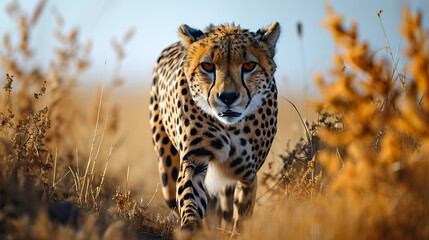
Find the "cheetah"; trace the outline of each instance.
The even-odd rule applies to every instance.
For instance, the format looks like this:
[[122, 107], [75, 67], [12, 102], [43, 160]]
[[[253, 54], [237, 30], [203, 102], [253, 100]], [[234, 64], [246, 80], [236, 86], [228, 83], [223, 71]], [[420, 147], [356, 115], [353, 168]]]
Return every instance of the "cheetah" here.
[[168, 206], [178, 212], [182, 230], [196, 231], [205, 225], [202, 221], [209, 204], [215, 209], [217, 225], [232, 227], [238, 229], [242, 221], [250, 217], [254, 208], [257, 184], [257, 172], [264, 163], [276, 133], [277, 117], [277, 90], [274, 75], [277, 66], [274, 61], [275, 49], [280, 32], [280, 26], [276, 21], [271, 24], [255, 32], [233, 25], [210, 26], [203, 31], [182, 24], [179, 29], [180, 41], [173, 44], [162, 52], [155, 65], [150, 100], [150, 124], [152, 129], [153, 143], [158, 156], [158, 166], [162, 184], [162, 192]]

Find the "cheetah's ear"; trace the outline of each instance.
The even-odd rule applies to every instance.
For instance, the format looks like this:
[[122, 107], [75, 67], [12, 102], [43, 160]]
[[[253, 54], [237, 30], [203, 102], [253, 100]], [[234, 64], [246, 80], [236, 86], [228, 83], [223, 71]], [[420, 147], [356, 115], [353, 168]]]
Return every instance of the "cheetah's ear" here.
[[278, 22], [275, 21], [268, 26], [264, 28], [259, 29], [256, 33], [256, 39], [267, 43], [273, 47], [274, 48], [275, 47], [280, 34], [280, 26]]
[[205, 35], [201, 30], [192, 28], [185, 24], [184, 24], [180, 26], [179, 30], [179, 34], [181, 38], [183, 44], [186, 46], [192, 43], [205, 37]]

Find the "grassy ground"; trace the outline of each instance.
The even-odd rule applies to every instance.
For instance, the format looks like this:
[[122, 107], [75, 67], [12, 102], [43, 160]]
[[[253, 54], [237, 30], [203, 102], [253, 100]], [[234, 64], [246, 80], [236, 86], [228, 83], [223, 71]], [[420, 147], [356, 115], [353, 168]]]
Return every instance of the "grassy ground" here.
[[[395, 52], [387, 59], [379, 58], [370, 47], [358, 39], [354, 23], [349, 30], [342, 27], [343, 19], [329, 8], [324, 25], [331, 33], [338, 49], [333, 58], [333, 66], [328, 76], [317, 75], [315, 79], [321, 93], [320, 99], [313, 102], [311, 111], [304, 99], [281, 90], [280, 96], [287, 96], [304, 116], [316, 122], [303, 125], [293, 106], [286, 100], [280, 99], [279, 131], [267, 161], [260, 173], [260, 183], [254, 215], [244, 226], [244, 231], [238, 234], [218, 229], [212, 231], [214, 238], [219, 239], [234, 237], [240, 239], [360, 239], [364, 238], [425, 239], [429, 238], [429, 177], [429, 141], [429, 44], [426, 33], [419, 25], [420, 15], [404, 12], [402, 31], [407, 50], [401, 56], [407, 59], [406, 69], [397, 69]], [[48, 71], [25, 68], [25, 59], [30, 59], [32, 50], [28, 46], [28, 33], [37, 21], [37, 10], [30, 19], [18, 11], [20, 26], [17, 42], [11, 42], [5, 35], [1, 53], [4, 86], [0, 96], [0, 239], [172, 239], [178, 226], [177, 220], [167, 209], [157, 186], [159, 179], [148, 123], [147, 89], [117, 90], [120, 81], [103, 85], [103, 90], [76, 87], [76, 83], [89, 65], [89, 45], [80, 44], [76, 31], [62, 32], [60, 22], [58, 32], [59, 50]], [[121, 53], [121, 46], [116, 44], [116, 49]]]

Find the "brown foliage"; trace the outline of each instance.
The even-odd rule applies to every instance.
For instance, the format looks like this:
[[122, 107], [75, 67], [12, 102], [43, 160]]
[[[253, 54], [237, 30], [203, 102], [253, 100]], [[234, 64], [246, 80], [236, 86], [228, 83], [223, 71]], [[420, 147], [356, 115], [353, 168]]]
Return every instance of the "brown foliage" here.
[[[429, 42], [420, 22], [421, 16], [417, 14], [411, 14], [408, 9], [404, 9], [402, 33], [407, 43], [405, 50], [408, 68], [401, 73], [397, 69], [397, 59], [392, 58], [393, 66], [385, 59], [376, 58], [367, 44], [358, 39], [356, 23], [352, 22], [350, 29], [343, 28], [343, 17], [334, 13], [331, 6], [327, 6], [328, 16], [323, 24], [330, 32], [338, 49], [333, 58], [334, 65], [329, 72], [329, 76], [316, 75], [315, 79], [322, 93], [322, 98], [318, 103], [318, 109], [323, 109], [330, 116], [337, 116], [336, 120], [327, 123], [318, 123], [310, 141], [302, 141], [284, 157], [285, 163], [281, 175], [288, 178], [292, 169], [301, 169], [290, 163], [301, 159], [307, 165], [313, 161], [322, 165], [326, 185], [317, 192], [317, 197], [300, 198], [295, 202], [293, 197], [302, 193], [302, 187], [297, 191], [290, 190], [300, 184], [286, 182], [283, 197], [284, 206], [277, 206], [278, 217], [289, 219], [294, 224], [283, 226], [281, 230], [271, 226], [268, 234], [286, 236], [294, 238], [326, 238], [347, 239], [351, 238], [392, 239], [424, 239], [429, 237], [428, 207], [429, 197], [428, 183], [429, 167], [428, 153], [429, 113]], [[259, 228], [250, 223], [252, 233], [260, 237]], [[303, 178], [308, 180], [308, 176], [301, 174], [292, 179], [299, 182]], [[308, 155], [308, 148], [315, 147], [315, 157]], [[311, 171], [311, 166], [306, 166], [301, 172]], [[332, 127], [337, 119], [341, 128]], [[323, 144], [314, 144], [314, 139]], [[397, 79], [401, 79], [401, 85], [397, 84]]]
[[[40, 67], [28, 68], [28, 62], [33, 56], [34, 50], [30, 48], [31, 33], [47, 1], [41, 0], [30, 21], [15, 0], [8, 8], [10, 17], [18, 22], [18, 43], [14, 44], [7, 33], [3, 38], [4, 51], [0, 51], [1, 68], [5, 73], [0, 110], [0, 239], [102, 239], [167, 238], [171, 237], [173, 225], [159, 216], [153, 216], [146, 211], [141, 216], [125, 214], [125, 207], [108, 209], [115, 203], [111, 200], [115, 187], [115, 179], [106, 180], [109, 161], [114, 148], [113, 143], [106, 157], [102, 156], [104, 136], [113, 135], [118, 131], [120, 109], [114, 106], [105, 107], [106, 113], [101, 113], [101, 93], [96, 105], [97, 121], [88, 120], [81, 107], [76, 104], [72, 96], [80, 76], [90, 65], [89, 55], [92, 43], [80, 44], [79, 31], [73, 28], [70, 32], [63, 32], [63, 21], [58, 13], [57, 17], [58, 29], [53, 33], [60, 46], [54, 50], [56, 54], [47, 71]], [[94, 121], [96, 125], [91, 146], [77, 149], [77, 141], [87, 142], [86, 135], [82, 136], [75, 130], [93, 128]], [[133, 36], [131, 31], [124, 38], [119, 48]], [[112, 112], [113, 121], [109, 122], [106, 116], [108, 112]], [[112, 88], [119, 85], [117, 81], [107, 90], [107, 94], [111, 92]], [[119, 66], [115, 73], [115, 80], [119, 78]], [[125, 221], [133, 221], [133, 225], [125, 224]], [[98, 127], [104, 117], [103, 127]], [[58, 152], [58, 146], [64, 149]]]

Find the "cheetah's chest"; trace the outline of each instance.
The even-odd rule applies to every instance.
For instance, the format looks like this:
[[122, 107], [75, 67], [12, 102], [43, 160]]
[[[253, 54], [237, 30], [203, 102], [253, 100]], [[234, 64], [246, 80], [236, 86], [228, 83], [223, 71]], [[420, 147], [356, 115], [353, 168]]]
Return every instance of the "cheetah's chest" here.
[[216, 196], [224, 187], [234, 185], [239, 180], [243, 180], [253, 178], [256, 173], [256, 164], [254, 155], [252, 153], [252, 147], [244, 137], [240, 135], [236, 135], [231, 131], [228, 135], [230, 144], [227, 152], [218, 158], [210, 161], [205, 179], [205, 185], [207, 193], [212, 196]]

